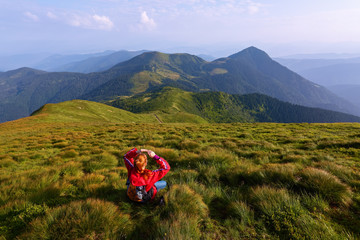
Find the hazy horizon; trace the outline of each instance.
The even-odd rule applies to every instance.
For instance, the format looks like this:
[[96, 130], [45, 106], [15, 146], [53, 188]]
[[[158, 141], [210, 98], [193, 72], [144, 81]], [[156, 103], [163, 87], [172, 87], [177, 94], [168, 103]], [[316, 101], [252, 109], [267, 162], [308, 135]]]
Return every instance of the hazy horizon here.
[[261, 0], [209, 0], [167, 1], [155, 0], [151, 1], [141, 0], [136, 1], [124, 0], [89, 0], [50, 2], [43, 0], [35, 0], [31, 2], [24, 0], [5, 1], [0, 0], [1, 5], [0, 14], [1, 30], [4, 34], [0, 41], [0, 56], [37, 53], [58, 54], [69, 54], [99, 52], [107, 50], [156, 50], [166, 52], [189, 52], [195, 54], [207, 54], [217, 57], [225, 56], [251, 46], [257, 47], [276, 57], [298, 54], [327, 53], [344, 54], [360, 54], [360, 31], [357, 27], [360, 17], [360, 2], [355, 0], [335, 1], [320, 0], [315, 2], [307, 0], [296, 3], [284, 0], [271, 1]]

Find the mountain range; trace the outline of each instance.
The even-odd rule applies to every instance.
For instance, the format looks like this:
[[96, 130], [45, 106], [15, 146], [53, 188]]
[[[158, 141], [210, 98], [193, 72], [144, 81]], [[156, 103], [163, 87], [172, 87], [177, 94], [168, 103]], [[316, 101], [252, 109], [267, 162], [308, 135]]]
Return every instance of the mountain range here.
[[38, 54], [22, 54], [7, 56], [0, 56], [0, 71], [2, 72], [15, 69], [26, 66], [33, 66], [37, 63], [48, 57], [48, 54], [44, 54], [40, 53]]
[[119, 63], [130, 59], [147, 51], [146, 50], [136, 51], [127, 51], [124, 50], [120, 51], [113, 52], [109, 51], [99, 55], [92, 55], [86, 59], [82, 59], [78, 61], [68, 61], [66, 58], [64, 64], [61, 64], [50, 61], [50, 67], [46, 68], [40, 66], [40, 68], [48, 71], [63, 72], [75, 72], [82, 73], [99, 72], [107, 70]]
[[56, 54], [51, 55], [46, 53], [14, 55], [10, 56], [0, 56], [0, 71], [8, 71], [24, 67], [27, 67], [45, 71], [58, 72], [77, 72], [84, 73], [104, 71], [119, 63], [120, 62], [128, 60], [146, 51], [147, 50], [133, 51], [129, 51], [123, 50], [119, 51], [107, 50], [108, 51], [94, 53], [82, 54], [70, 54], [66, 55]]
[[337, 85], [329, 86], [327, 88], [331, 91], [333, 92], [337, 95], [345, 99], [358, 106], [360, 106], [360, 84], [341, 84]]
[[105, 98], [104, 94], [111, 98], [118, 95], [129, 95], [145, 91], [149, 88], [160, 85], [168, 85], [181, 88], [185, 90], [198, 91], [206, 90], [219, 91], [234, 94], [259, 93], [265, 94], [291, 103], [313, 107], [317, 107], [356, 114], [358, 114], [358, 110], [348, 102], [344, 101], [326, 89], [305, 79], [274, 61], [264, 52], [253, 47], [250, 47], [238, 53], [225, 58], [218, 59], [211, 62], [207, 62], [196, 56], [185, 54], [173, 54], [169, 55], [157, 52], [153, 52], [145, 53], [128, 61], [118, 64], [108, 71], [125, 73], [121, 77], [114, 79], [93, 91], [85, 95], [86, 99], [94, 100], [98, 101]]
[[231, 94], [261, 93], [277, 99], [295, 104], [344, 112], [358, 114], [358, 109], [321, 86], [307, 80], [271, 59], [266, 53], [254, 47], [251, 47], [225, 58], [221, 58], [208, 62], [199, 57], [188, 54], [166, 54], [158, 52], [145, 52], [129, 60], [118, 64], [106, 71], [86, 74], [80, 73], [59, 72], [53, 73], [26, 68], [0, 73], [0, 121], [7, 121], [26, 116], [46, 103], [54, 103], [78, 98], [87, 100], [106, 101], [114, 99], [120, 96], [130, 96], [152, 90], [159, 87], [170, 86], [193, 92], [212, 91], [220, 91]]
[[332, 86], [342, 84], [356, 84], [360, 85], [360, 63], [345, 63], [341, 64], [337, 64], [315, 68], [307, 69], [300, 72], [303, 76], [312, 81], [325, 86]]
[[298, 73], [311, 81], [324, 86], [331, 86], [341, 84], [360, 84], [360, 80], [359, 76], [360, 72], [360, 59], [358, 56], [357, 58], [335, 59], [295, 59], [275, 58], [278, 62], [292, 70]]
[[360, 96], [359, 92], [360, 88], [360, 57], [354, 57], [352, 58], [324, 59], [295, 59], [277, 58], [276, 60], [285, 66], [303, 76], [311, 81], [320, 85], [324, 86], [337, 95], [350, 102], [360, 107]]

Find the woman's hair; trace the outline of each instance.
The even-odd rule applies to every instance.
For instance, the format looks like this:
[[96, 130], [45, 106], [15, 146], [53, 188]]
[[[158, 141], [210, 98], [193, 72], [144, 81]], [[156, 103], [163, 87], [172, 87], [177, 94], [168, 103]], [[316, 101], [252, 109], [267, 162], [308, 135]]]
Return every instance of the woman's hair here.
[[136, 171], [141, 174], [142, 177], [146, 180], [152, 175], [152, 171], [147, 169], [146, 168], [147, 162], [147, 158], [145, 154], [141, 153], [137, 155], [134, 160], [134, 163]]

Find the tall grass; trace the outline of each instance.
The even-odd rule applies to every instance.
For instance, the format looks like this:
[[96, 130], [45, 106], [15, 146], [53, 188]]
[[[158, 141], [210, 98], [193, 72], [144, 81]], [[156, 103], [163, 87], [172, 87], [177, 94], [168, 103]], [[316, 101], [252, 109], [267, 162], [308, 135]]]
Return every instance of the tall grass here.
[[320, 194], [322, 196], [332, 204], [338, 204], [349, 205], [352, 200], [352, 192], [350, 188], [339, 180], [339, 179], [326, 171], [314, 168], [306, 168], [301, 172], [300, 176], [301, 178], [299, 182], [299, 186], [307, 192], [312, 193]]
[[29, 232], [22, 235], [19, 239], [77, 239], [81, 238], [86, 239], [125, 239], [127, 235], [131, 232], [133, 225], [129, 215], [122, 213], [118, 210], [117, 206], [112, 203], [94, 199], [89, 199], [85, 201], [74, 202], [51, 210], [43, 217], [36, 220], [31, 223]]
[[[360, 134], [360, 124], [269, 124], [265, 123], [243, 124], [157, 124], [65, 123], [25, 122], [0, 124], [0, 238], [13, 239], [224, 239], [354, 239], [360, 238], [360, 175], [359, 164], [360, 150], [355, 136]], [[172, 168], [164, 178], [170, 186], [160, 191], [154, 202], [140, 205], [132, 202], [126, 196], [127, 171], [123, 162], [123, 155], [132, 147], [149, 148], [168, 161]], [[154, 169], [159, 166], [153, 161], [149, 161], [149, 168]], [[158, 206], [160, 196], [164, 197], [166, 205]]]
[[202, 218], [206, 217], [208, 213], [208, 209], [207, 205], [203, 202], [202, 197], [189, 187], [185, 185], [173, 185], [170, 190], [165, 196], [165, 201], [167, 202], [166, 211], [165, 210], [166, 215], [176, 215], [182, 213], [189, 217]]
[[264, 186], [265, 187], [257, 187], [253, 189], [251, 196], [251, 201], [260, 212], [262, 217], [271, 233], [277, 235], [283, 239], [335, 239], [342, 238], [342, 236], [337, 234], [328, 222], [315, 219], [304, 209], [300, 202], [298, 197], [293, 196], [283, 189], [275, 189]]

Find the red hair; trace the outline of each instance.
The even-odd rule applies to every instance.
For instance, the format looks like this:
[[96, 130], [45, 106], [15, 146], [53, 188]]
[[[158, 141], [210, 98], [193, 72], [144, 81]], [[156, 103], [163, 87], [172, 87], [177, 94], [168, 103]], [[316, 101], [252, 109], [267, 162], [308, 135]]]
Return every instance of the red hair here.
[[134, 160], [134, 163], [136, 171], [141, 174], [142, 177], [146, 180], [148, 180], [151, 175], [152, 175], [152, 171], [147, 169], [146, 168], [147, 162], [147, 158], [145, 154], [141, 153], [137, 155]]

